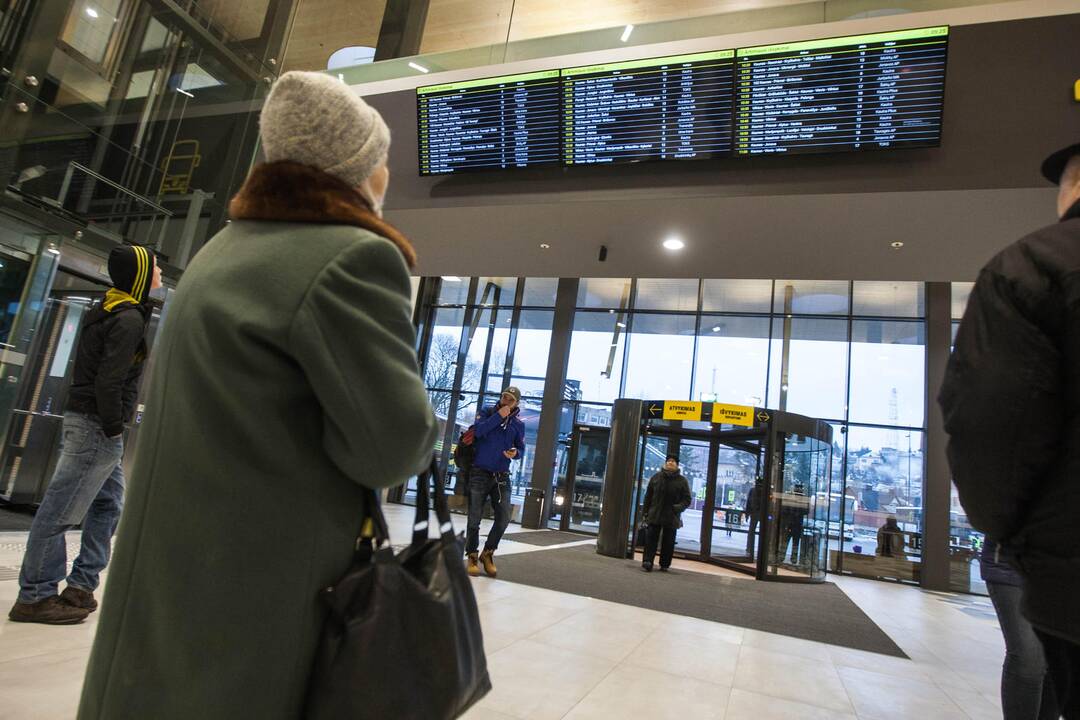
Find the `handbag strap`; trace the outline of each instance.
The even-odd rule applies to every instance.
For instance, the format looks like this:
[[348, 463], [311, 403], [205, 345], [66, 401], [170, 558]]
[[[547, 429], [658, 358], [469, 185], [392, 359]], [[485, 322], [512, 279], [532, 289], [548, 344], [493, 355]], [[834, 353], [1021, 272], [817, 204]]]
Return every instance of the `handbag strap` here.
[[444, 537], [448, 536], [452, 538], [454, 534], [448, 503], [445, 492], [444, 479], [436, 460], [433, 458], [429, 468], [417, 478], [417, 495], [412, 544], [416, 546], [428, 541], [429, 514], [430, 510], [429, 487], [434, 485], [434, 507], [436, 516], [440, 524], [440, 535]]

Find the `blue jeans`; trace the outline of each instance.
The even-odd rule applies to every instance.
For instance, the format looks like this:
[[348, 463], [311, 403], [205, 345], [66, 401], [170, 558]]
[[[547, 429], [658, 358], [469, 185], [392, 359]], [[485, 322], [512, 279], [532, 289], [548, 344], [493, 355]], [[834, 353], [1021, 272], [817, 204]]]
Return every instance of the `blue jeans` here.
[[111, 541], [119, 520], [123, 504], [124, 480], [121, 462], [123, 455], [122, 437], [106, 438], [97, 417], [68, 411], [64, 416], [60, 457], [44, 498], [33, 520], [19, 578], [19, 602], [34, 603], [57, 594], [60, 581], [65, 579], [67, 557], [65, 535], [67, 531], [82, 523], [81, 550], [66, 581], [68, 585], [92, 592], [98, 587], [100, 573], [107, 565], [111, 551]]
[[1006, 651], [1001, 680], [1001, 695], [1004, 720], [1057, 720], [1060, 716], [1053, 684], [1047, 673], [1047, 663], [1042, 644], [1029, 621], [1023, 617], [1020, 610], [1022, 590], [1021, 586], [987, 582], [987, 589], [994, 606], [1005, 639]]
[[494, 516], [494, 524], [489, 532], [485, 545], [485, 550], [495, 551], [509, 523], [510, 511], [509, 505], [510, 499], [509, 482], [505, 477], [501, 478], [494, 473], [474, 467], [470, 472], [467, 489], [469, 498], [466, 546], [466, 553], [474, 553], [478, 551], [479, 543], [479, 531], [485, 502], [490, 498]]

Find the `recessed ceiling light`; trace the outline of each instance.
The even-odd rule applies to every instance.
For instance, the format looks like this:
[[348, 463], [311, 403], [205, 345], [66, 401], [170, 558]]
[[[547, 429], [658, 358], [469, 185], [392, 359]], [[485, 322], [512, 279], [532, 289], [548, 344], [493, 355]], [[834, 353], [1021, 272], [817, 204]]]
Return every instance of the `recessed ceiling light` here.
[[539, 247], [541, 248], [539, 249], [546, 250], [551, 248], [550, 244], [546, 243], [541, 243]]
[[621, 42], [625, 42], [628, 40], [634, 29], [634, 24], [628, 24], [625, 28], [621, 37]]
[[896, 250], [900, 249], [904, 247], [904, 243], [901, 241], [896, 241], [892, 243], [891, 242], [891, 247]]
[[414, 62], [409, 62], [408, 65], [411, 68], [423, 73], [427, 73], [431, 71], [429, 69]]
[[712, 328], [712, 332], [716, 333], [721, 331], [721, 326], [715, 326]]
[[446, 282], [460, 282], [461, 278], [457, 276], [442, 276], [442, 280]]
[[99, 13], [95, 9], [91, 7], [86, 7], [86, 14], [90, 17], [96, 19], [99, 17]]
[[663, 247], [668, 250], [673, 251], [677, 251], [682, 249], [685, 247], [685, 243], [677, 238], [674, 237], [666, 239], [663, 243]]

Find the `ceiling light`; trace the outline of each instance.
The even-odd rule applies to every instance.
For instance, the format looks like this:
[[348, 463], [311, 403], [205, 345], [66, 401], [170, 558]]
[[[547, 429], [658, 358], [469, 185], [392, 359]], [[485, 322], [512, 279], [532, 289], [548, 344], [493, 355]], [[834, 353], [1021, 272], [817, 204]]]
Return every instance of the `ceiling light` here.
[[685, 247], [685, 243], [677, 238], [674, 237], [666, 239], [663, 243], [663, 247], [668, 250], [673, 251], [677, 251], [682, 249]]
[[411, 68], [423, 73], [427, 73], [431, 71], [429, 69], [414, 62], [409, 62], [408, 65]]
[[616, 325], [621, 328], [625, 328], [626, 327], [626, 323], [621, 322], [617, 322]]
[[621, 42], [626, 42], [631, 35], [634, 29], [634, 24], [628, 24], [625, 28], [621, 37]]
[[550, 244], [546, 243], [541, 243], [539, 247], [541, 248], [539, 249], [546, 250], [551, 248]]
[[711, 329], [713, 333], [717, 333], [721, 331], [722, 327], [720, 326], [715, 326]]
[[892, 243], [891, 242], [891, 246], [895, 251], [904, 247], [904, 243], [900, 241], [896, 241]]
[[96, 19], [99, 17], [99, 13], [95, 9], [91, 7], [86, 7], [86, 13], [90, 18]]
[[186, 90], [182, 89], [184, 88], [176, 88], [177, 92], [178, 92], [190, 98], [194, 98], [194, 95]]
[[457, 276], [442, 276], [442, 280], [446, 282], [460, 282], [461, 278]]

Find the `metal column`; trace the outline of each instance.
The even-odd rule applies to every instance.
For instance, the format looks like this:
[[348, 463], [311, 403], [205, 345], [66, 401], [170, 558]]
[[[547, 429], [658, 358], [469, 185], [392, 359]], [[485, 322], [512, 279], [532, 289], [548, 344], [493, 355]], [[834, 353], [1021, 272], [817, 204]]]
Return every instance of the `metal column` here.
[[921, 581], [922, 587], [933, 590], [946, 591], [950, 589], [950, 570], [949, 547], [951, 491], [951, 475], [945, 451], [947, 439], [943, 418], [937, 399], [943, 381], [951, 345], [951, 287], [949, 283], [934, 282], [926, 284], [926, 401], [925, 474], [923, 488], [923, 539]]

